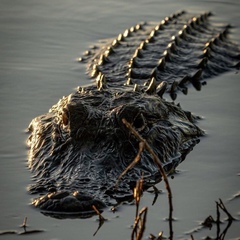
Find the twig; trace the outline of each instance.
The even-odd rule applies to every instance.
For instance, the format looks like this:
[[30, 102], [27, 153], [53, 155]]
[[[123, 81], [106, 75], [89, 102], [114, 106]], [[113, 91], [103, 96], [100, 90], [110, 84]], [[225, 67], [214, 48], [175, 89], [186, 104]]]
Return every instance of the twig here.
[[130, 123], [125, 120], [127, 119], [122, 119], [122, 121], [126, 126], [140, 142], [148, 151], [152, 156], [155, 163], [158, 167], [161, 174], [163, 178], [168, 192], [169, 206], [169, 226], [170, 234], [169, 238], [170, 240], [173, 239], [173, 228], [172, 223], [173, 219], [172, 215], [173, 211], [172, 196], [171, 188], [170, 187], [167, 176], [163, 167], [159, 159], [151, 147], [146, 140], [142, 138], [136, 130], [132, 127]]
[[153, 200], [152, 205], [153, 206], [157, 200], [159, 193], [159, 191], [156, 186], [152, 186], [153, 188], [154, 193], [155, 195]]
[[217, 217], [216, 221], [217, 227], [217, 236], [219, 236], [220, 232], [220, 222], [221, 224], [220, 216], [219, 205], [217, 201], [216, 204], [216, 211]]
[[143, 175], [140, 180], [137, 181], [136, 186], [134, 189], [134, 197], [136, 204], [136, 217], [135, 215], [136, 219], [138, 215], [139, 205], [140, 201], [142, 192], [143, 180]]
[[232, 223], [232, 219], [228, 219], [228, 223], [226, 227], [223, 231], [220, 236], [218, 234], [217, 236], [218, 238], [216, 239], [223, 240], [224, 240], [227, 232], [230, 227]]
[[228, 211], [223, 203], [221, 199], [219, 199], [219, 203], [217, 203], [220, 208], [225, 212], [228, 217], [228, 220], [235, 220], [234, 216], [233, 218], [232, 216]]
[[102, 216], [100, 212], [96, 207], [95, 205], [92, 205], [93, 210], [94, 210], [99, 217], [99, 225], [97, 229], [93, 235], [94, 237], [98, 231], [104, 223], [106, 219]]
[[[131, 237], [131, 240], [134, 240], [134, 233], [136, 233], [136, 240], [140, 240], [142, 238], [144, 230], [145, 230], [146, 220], [147, 213], [148, 209], [149, 208], [145, 207], [143, 208], [142, 208], [135, 220]], [[138, 228], [139, 226], [139, 230], [138, 232]], [[142, 217], [143, 214], [143, 219]], [[139, 225], [140, 223], [140, 227]]]
[[142, 152], [144, 149], [144, 144], [145, 143], [141, 142], [139, 144], [139, 149], [137, 154], [134, 160], [129, 164], [125, 170], [121, 173], [116, 182], [115, 187], [116, 189], [118, 186], [118, 184], [120, 180], [127, 172], [128, 171], [133, 167], [134, 167], [136, 163], [140, 161], [140, 156]]
[[26, 232], [27, 224], [27, 217], [24, 217], [24, 220], [22, 226], [21, 226], [24, 230], [24, 232]]

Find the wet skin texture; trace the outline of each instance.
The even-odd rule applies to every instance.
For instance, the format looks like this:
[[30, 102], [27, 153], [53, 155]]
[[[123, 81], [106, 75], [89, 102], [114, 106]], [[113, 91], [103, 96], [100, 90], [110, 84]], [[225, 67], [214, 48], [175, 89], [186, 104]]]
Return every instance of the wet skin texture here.
[[115, 188], [116, 179], [134, 159], [139, 149], [139, 143], [122, 122], [123, 117], [127, 120], [151, 146], [161, 161], [167, 173], [173, 171], [199, 141], [204, 132], [196, 124], [197, 118], [174, 103], [164, 99], [169, 94], [174, 101], [179, 91], [187, 94], [189, 86], [193, 85], [199, 91], [207, 78], [213, 77], [229, 70], [239, 68], [239, 49], [227, 36], [230, 31], [230, 26], [223, 25], [216, 27], [211, 21], [211, 12], [197, 15], [187, 13], [183, 11], [169, 16], [159, 23], [141, 23], [128, 29], [117, 37], [89, 50], [80, 61], [87, 64], [88, 74], [96, 80], [96, 85], [88, 86], [84, 88], [79, 87], [75, 93], [63, 98], [45, 114], [33, 119], [29, 126], [30, 135], [27, 141], [29, 148], [29, 167], [34, 175], [34, 184], [28, 187], [31, 194], [41, 194], [31, 203], [46, 213], [56, 216], [72, 214], [81, 215], [92, 211], [92, 204], [100, 209], [123, 201], [132, 199], [133, 189], [137, 180], [144, 176], [144, 190], [161, 181], [161, 176], [149, 153], [144, 150], [141, 154], [141, 160], [122, 177], [117, 188]]

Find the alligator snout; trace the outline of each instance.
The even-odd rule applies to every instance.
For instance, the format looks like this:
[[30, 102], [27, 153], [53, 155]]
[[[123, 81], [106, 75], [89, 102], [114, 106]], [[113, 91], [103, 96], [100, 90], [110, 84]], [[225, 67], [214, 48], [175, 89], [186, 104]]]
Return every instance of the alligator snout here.
[[84, 194], [80, 193], [77, 191], [71, 192], [63, 190], [64, 191], [56, 191], [50, 192], [47, 194], [38, 198], [33, 200], [32, 204], [36, 207], [37, 207], [41, 210], [49, 214], [60, 213], [65, 214], [63, 213], [70, 215], [74, 213], [75, 214], [89, 214], [94, 213], [93, 206], [94, 205], [99, 211], [107, 206], [101, 201], [91, 196]]

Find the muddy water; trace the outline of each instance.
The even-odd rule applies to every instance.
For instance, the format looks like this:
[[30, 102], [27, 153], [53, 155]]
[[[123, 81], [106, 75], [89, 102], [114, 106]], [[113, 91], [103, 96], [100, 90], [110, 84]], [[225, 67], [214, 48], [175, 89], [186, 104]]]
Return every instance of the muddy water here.
[[[236, 27], [231, 30], [233, 40], [239, 41], [240, 33], [239, 17], [240, 5], [239, 0], [231, 1], [146, 1], [140, 0], [130, 1], [78, 1], [74, 0], [68, 1], [0, 0], [0, 110], [1, 116], [0, 133], [0, 211], [0, 230], [10, 229], [20, 231], [19, 226], [22, 222], [24, 217], [28, 217], [29, 230], [42, 229], [43, 233], [22, 236], [10, 235], [1, 235], [0, 239], [76, 239], [115, 240], [130, 239], [131, 229], [135, 212], [134, 206], [127, 205], [122, 207], [114, 214], [109, 211], [104, 211], [104, 216], [108, 220], [94, 237], [92, 237], [98, 226], [97, 218], [77, 220], [59, 220], [44, 216], [35, 209], [29, 206], [30, 198], [26, 190], [27, 185], [31, 183], [31, 175], [27, 168], [27, 150], [25, 145], [26, 135], [25, 130], [32, 118], [47, 111], [59, 98], [70, 93], [77, 86], [89, 83], [84, 67], [75, 63], [74, 59], [90, 45], [100, 39], [113, 37], [126, 28], [143, 20], [151, 20], [158, 21], [178, 10], [184, 9], [194, 12], [210, 10], [215, 13], [214, 21], [226, 23], [231, 23]], [[239, 121], [240, 117], [239, 106], [240, 79], [239, 74], [235, 71], [213, 79], [198, 93], [192, 88], [187, 96], [179, 96], [178, 100], [184, 108], [204, 117], [199, 124], [205, 130], [207, 134], [188, 156], [186, 160], [179, 167], [179, 172], [174, 179], [170, 179], [174, 198], [174, 233], [175, 239], [191, 239], [187, 233], [198, 227], [199, 222], [205, 219], [208, 215], [216, 216], [215, 201], [221, 198], [229, 210], [236, 218], [240, 218], [239, 199], [229, 200], [232, 196], [240, 191], [240, 185], [239, 176], [240, 172], [239, 153], [240, 132]], [[162, 230], [168, 236], [168, 223], [165, 219], [168, 215], [167, 193], [163, 192], [154, 206], [150, 206], [154, 196], [149, 193], [144, 194], [142, 201], [142, 206], [149, 206], [146, 237], [151, 233], [156, 234]], [[240, 223], [234, 221], [227, 234], [225, 239], [240, 239]], [[206, 236], [216, 236], [216, 227], [211, 230], [202, 230], [192, 233], [196, 239]], [[164, 186], [161, 182], [158, 187], [164, 190]], [[222, 224], [222, 231], [226, 225]]]

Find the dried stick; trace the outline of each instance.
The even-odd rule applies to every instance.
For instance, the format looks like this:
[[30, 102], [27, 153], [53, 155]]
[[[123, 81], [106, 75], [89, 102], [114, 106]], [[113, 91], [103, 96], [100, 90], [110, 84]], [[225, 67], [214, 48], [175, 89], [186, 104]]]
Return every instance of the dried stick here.
[[99, 225], [97, 229], [93, 235], [94, 237], [96, 235], [98, 231], [104, 223], [106, 219], [102, 216], [100, 212], [96, 207], [95, 205], [92, 205], [93, 210], [94, 210], [99, 217]]
[[[149, 208], [145, 207], [143, 208], [142, 208], [135, 220], [131, 237], [131, 240], [134, 240], [134, 233], [136, 233], [136, 240], [141, 240], [143, 235], [144, 229], [145, 231], [146, 219], [148, 209]], [[139, 231], [137, 231], [138, 227], [139, 227]], [[140, 228], [139, 225], [139, 223], [140, 224]], [[142, 217], [143, 214], [143, 219]]]
[[216, 221], [217, 227], [217, 238], [219, 236], [220, 232], [220, 224], [221, 222], [220, 217], [219, 204], [220, 203], [216, 202], [216, 211], [217, 217]]
[[27, 233], [26, 227], [27, 229], [27, 217], [25, 217], [23, 223], [21, 227], [23, 227], [25, 233], [26, 231]]
[[142, 152], [144, 149], [144, 144], [145, 143], [141, 142], [139, 144], [139, 149], [137, 154], [135, 158], [127, 167], [119, 176], [116, 182], [115, 187], [116, 189], [118, 186], [118, 184], [120, 180], [127, 172], [128, 171], [133, 167], [136, 166], [134, 165], [140, 161], [140, 157]]
[[136, 187], [134, 189], [134, 197], [136, 204], [136, 213], [135, 217], [137, 218], [138, 213], [139, 209], [139, 205], [141, 197], [143, 184], [143, 177], [142, 175], [141, 179], [136, 182]]
[[229, 222], [231, 220], [235, 220], [234, 216], [233, 218], [232, 216], [228, 211], [223, 203], [221, 199], [219, 199], [219, 203], [217, 203], [220, 208], [225, 212], [228, 217]]
[[166, 190], [168, 191], [169, 209], [169, 224], [170, 234], [169, 239], [173, 239], [173, 228], [172, 223], [173, 219], [172, 215], [173, 211], [172, 196], [171, 188], [170, 187], [167, 176], [163, 167], [159, 159], [151, 147], [146, 140], [142, 138], [139, 134], [126, 119], [123, 118], [122, 121], [126, 126], [139, 141], [140, 141], [142, 147], [142, 144], [148, 151], [152, 156], [155, 163], [157, 165], [162, 176], [166, 186]]

